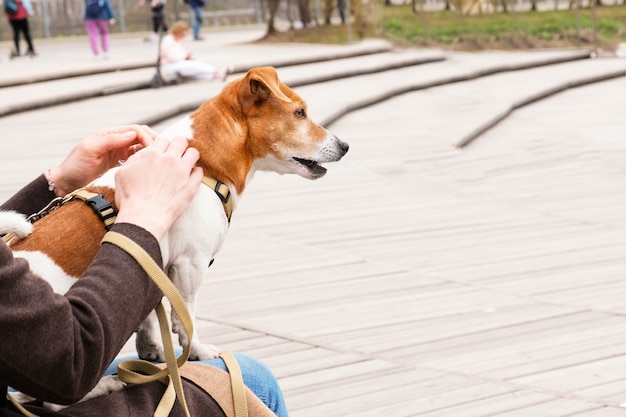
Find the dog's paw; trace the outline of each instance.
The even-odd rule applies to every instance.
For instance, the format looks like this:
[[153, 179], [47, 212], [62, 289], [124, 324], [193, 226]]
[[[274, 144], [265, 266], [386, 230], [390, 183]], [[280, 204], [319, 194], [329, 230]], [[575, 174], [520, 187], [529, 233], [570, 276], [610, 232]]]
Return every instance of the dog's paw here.
[[221, 351], [218, 347], [208, 344], [192, 344], [190, 352], [189, 360], [195, 361], [196, 360], [209, 360], [214, 359], [218, 357]]
[[[101, 378], [97, 385], [86, 395], [78, 402], [86, 401], [100, 396], [107, 395], [114, 392], [122, 390], [126, 385], [124, 382], [120, 381], [118, 377], [114, 375], [109, 375]], [[43, 402], [43, 407], [48, 410], [57, 412], [67, 407], [66, 405], [61, 405], [53, 403]]]
[[90, 399], [105, 395], [121, 390], [127, 385], [120, 380], [116, 375], [109, 375], [101, 378], [97, 385], [84, 397], [80, 400], [81, 402]]
[[35, 400], [35, 398], [27, 395], [21, 392], [15, 392], [9, 391], [9, 392], [13, 398], [13, 399], [22, 404], [25, 403], [30, 402]]
[[12, 211], [0, 211], [0, 233], [2, 234], [11, 233], [15, 234], [18, 238], [23, 238], [29, 235], [32, 231], [32, 223], [26, 220], [26, 218], [23, 214]]
[[141, 332], [137, 332], [137, 336], [135, 342], [137, 353], [141, 359], [155, 362], [165, 362], [165, 357], [164, 350], [161, 344], [151, 338], [145, 333]]

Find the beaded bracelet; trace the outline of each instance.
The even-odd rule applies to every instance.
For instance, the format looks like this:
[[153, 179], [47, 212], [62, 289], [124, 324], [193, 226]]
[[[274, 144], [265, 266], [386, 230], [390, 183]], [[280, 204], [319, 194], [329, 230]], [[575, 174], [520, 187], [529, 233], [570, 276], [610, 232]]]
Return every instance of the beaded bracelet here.
[[56, 195], [56, 187], [52, 179], [51, 172], [51, 171], [49, 168], [44, 174], [46, 181], [47, 179], [48, 186], [48, 190], [55, 193]]

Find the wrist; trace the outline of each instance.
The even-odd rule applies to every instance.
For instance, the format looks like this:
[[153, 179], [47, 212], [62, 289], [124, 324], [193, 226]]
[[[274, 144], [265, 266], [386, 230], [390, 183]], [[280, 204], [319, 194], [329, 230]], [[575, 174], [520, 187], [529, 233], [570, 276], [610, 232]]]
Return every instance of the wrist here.
[[59, 173], [57, 169], [48, 169], [44, 174], [45, 178], [48, 183], [48, 190], [54, 193], [58, 197], [64, 197], [68, 192], [63, 184], [62, 177]]
[[135, 225], [142, 228], [150, 233], [160, 242], [166, 232], [166, 228], [163, 227], [164, 222], [163, 218], [159, 218], [158, 216], [152, 216], [144, 210], [134, 212], [131, 210], [120, 209], [116, 218], [115, 223], [126, 223]]

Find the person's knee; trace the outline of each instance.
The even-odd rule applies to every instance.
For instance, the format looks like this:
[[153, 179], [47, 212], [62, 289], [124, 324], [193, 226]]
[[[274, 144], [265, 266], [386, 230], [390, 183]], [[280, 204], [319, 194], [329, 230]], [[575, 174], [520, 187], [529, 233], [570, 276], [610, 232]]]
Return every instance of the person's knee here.
[[275, 401], [277, 396], [281, 396], [279, 384], [271, 370], [263, 363], [256, 359], [241, 353], [234, 353], [235, 356], [240, 366], [245, 384], [262, 400], [267, 404]]

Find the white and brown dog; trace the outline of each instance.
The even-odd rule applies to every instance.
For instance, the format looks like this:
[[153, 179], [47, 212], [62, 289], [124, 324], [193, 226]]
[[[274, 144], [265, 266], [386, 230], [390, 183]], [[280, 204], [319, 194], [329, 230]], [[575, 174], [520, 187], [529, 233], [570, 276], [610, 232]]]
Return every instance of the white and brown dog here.
[[[279, 81], [276, 71], [270, 67], [251, 69], [246, 75], [227, 84], [220, 94], [201, 105], [198, 109], [163, 132], [160, 136], [171, 138], [178, 136], [187, 137], [200, 154], [198, 165], [203, 168], [207, 186], [201, 186], [188, 208], [163, 239], [161, 246], [165, 271], [179, 290], [193, 319], [198, 289], [208, 274], [208, 267], [224, 241], [229, 226], [230, 216], [245, 188], [258, 170], [274, 171], [280, 174], [296, 174], [309, 179], [321, 178], [327, 171], [319, 164], [341, 160], [348, 150], [348, 145], [308, 118], [306, 104], [296, 93]], [[47, 280], [59, 294], [66, 292], [88, 266], [98, 250], [105, 228], [101, 220], [86, 203], [74, 199], [31, 225], [22, 217], [12, 217], [6, 213], [0, 216], [0, 232], [16, 232], [20, 238], [10, 244], [16, 256], [27, 258], [33, 272]], [[136, 345], [139, 356], [144, 359], [164, 361], [164, 355], [157, 321], [154, 312], [137, 330]], [[196, 331], [189, 341], [178, 318], [172, 315], [172, 330], [178, 334], [180, 346], [187, 347], [190, 342], [190, 359], [212, 359], [220, 352], [213, 346], [200, 344]], [[101, 195], [109, 202], [114, 203], [114, 168], [86, 188]], [[66, 232], [81, 230], [68, 240]]]

